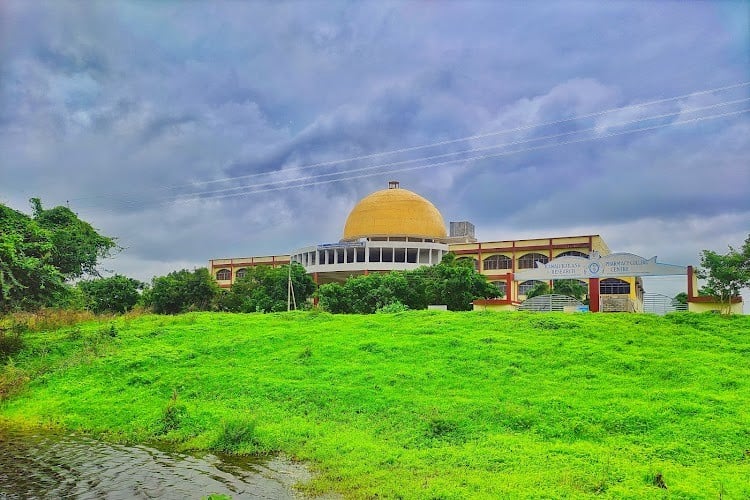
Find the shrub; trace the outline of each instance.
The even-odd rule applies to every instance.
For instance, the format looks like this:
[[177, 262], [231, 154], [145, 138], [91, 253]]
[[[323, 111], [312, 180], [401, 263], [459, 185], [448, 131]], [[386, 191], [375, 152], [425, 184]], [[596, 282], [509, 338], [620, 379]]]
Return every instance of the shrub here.
[[0, 401], [18, 393], [29, 380], [30, 379], [28, 375], [23, 369], [16, 367], [14, 363], [11, 361], [0, 369]]
[[0, 362], [4, 361], [21, 350], [24, 345], [22, 334], [27, 330], [23, 324], [15, 324], [9, 328], [0, 328]]
[[232, 453], [237, 452], [242, 445], [250, 445], [257, 446], [258, 443], [256, 437], [256, 425], [254, 420], [246, 417], [222, 422], [220, 433], [213, 447], [221, 452]]

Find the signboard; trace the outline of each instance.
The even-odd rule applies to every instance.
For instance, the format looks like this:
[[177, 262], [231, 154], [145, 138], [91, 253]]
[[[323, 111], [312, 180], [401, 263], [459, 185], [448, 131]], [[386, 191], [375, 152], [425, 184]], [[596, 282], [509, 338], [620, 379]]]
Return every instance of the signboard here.
[[687, 275], [687, 267], [662, 263], [658, 263], [655, 255], [650, 260], [631, 253], [615, 253], [604, 256], [600, 256], [597, 252], [592, 252], [589, 258], [574, 256], [566, 256], [553, 259], [546, 264], [536, 261], [536, 269], [518, 270], [513, 278], [517, 281], [536, 280], [607, 278], [614, 277], [642, 276]]
[[333, 243], [321, 244], [317, 245], [318, 250], [333, 249], [359, 248], [365, 246], [365, 241], [356, 241], [352, 242], [345, 242]]

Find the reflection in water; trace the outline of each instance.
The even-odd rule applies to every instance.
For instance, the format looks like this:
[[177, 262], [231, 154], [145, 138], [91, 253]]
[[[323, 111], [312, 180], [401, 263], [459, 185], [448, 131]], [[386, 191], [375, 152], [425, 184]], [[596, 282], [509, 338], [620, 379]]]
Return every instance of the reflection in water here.
[[78, 436], [0, 429], [0, 500], [44, 498], [89, 499], [198, 499], [213, 493], [228, 495], [235, 499], [294, 499], [291, 487], [294, 483], [310, 479], [305, 467], [280, 459], [274, 459], [263, 464], [240, 458], [221, 459], [211, 454], [199, 456], [163, 451], [144, 446], [128, 446], [109, 444]]

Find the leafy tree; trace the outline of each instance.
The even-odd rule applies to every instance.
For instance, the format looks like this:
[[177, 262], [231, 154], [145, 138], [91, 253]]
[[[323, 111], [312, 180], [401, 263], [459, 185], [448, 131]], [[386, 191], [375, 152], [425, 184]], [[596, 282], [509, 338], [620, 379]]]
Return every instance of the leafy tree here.
[[51, 262], [51, 254], [53, 250], [50, 233], [28, 216], [4, 205], [0, 205], [0, 310], [19, 309], [30, 309], [49, 304], [54, 295], [64, 287], [64, 276]]
[[81, 220], [68, 207], [58, 206], [47, 210], [43, 209], [40, 198], [31, 198], [31, 203], [33, 207], [34, 219], [42, 228], [49, 231], [52, 248], [50, 257], [51, 263], [56, 268], [68, 279], [89, 275], [100, 276], [95, 267], [99, 260], [110, 256], [111, 252], [117, 246], [114, 239], [99, 235], [90, 224]]
[[722, 254], [709, 250], [703, 250], [701, 262], [703, 269], [698, 271], [698, 277], [706, 279], [706, 283], [700, 291], [701, 294], [711, 296], [721, 303], [723, 311], [728, 314], [731, 310], [731, 300], [739, 296], [742, 289], [750, 286], [750, 234], [739, 251], [730, 246], [728, 254]]
[[148, 299], [156, 313], [167, 314], [175, 314], [188, 311], [201, 311], [210, 310], [214, 301], [219, 293], [219, 287], [206, 268], [198, 268], [193, 271], [183, 270], [172, 272], [162, 277], [155, 277], [152, 281], [152, 286]]
[[681, 292], [676, 295], [672, 300], [672, 305], [687, 305], [688, 303], [688, 296], [686, 292]]
[[546, 295], [550, 293], [550, 288], [547, 282], [541, 281], [535, 285], [526, 295], [527, 299], [543, 295]]
[[108, 312], [123, 313], [128, 311], [134, 307], [140, 298], [139, 290], [143, 289], [145, 284], [135, 279], [120, 275], [115, 275], [111, 277], [79, 282], [78, 286], [85, 296], [89, 308], [96, 313]]
[[578, 280], [574, 279], [561, 279], [553, 281], [552, 293], [572, 297], [578, 300], [583, 300], [587, 293], [587, 289], [585, 285]]
[[374, 273], [369, 275], [349, 278], [343, 285], [335, 284], [322, 285], [318, 293], [321, 307], [331, 312], [369, 314], [396, 304], [400, 304], [408, 309], [425, 309], [428, 304], [446, 304], [449, 310], [470, 310], [474, 299], [495, 297], [501, 294], [498, 288], [488, 282], [485, 277], [476, 271], [471, 261], [466, 262], [456, 259], [454, 254], [448, 253], [440, 264], [431, 267], [425, 266], [412, 271], [401, 272], [395, 271], [386, 274]]
[[30, 200], [35, 211], [33, 217], [0, 204], [0, 310], [19, 309], [33, 309], [43, 306], [55, 306], [59, 300], [66, 305], [72, 289], [65, 285], [65, 280], [80, 277], [86, 274], [96, 274], [96, 266], [98, 259], [108, 256], [116, 246], [113, 239], [99, 235], [89, 224], [81, 220], [68, 208], [58, 207], [48, 210], [43, 210], [39, 198]]
[[269, 266], [258, 266], [247, 269], [246, 275], [235, 282], [230, 291], [220, 298], [219, 303], [221, 309], [238, 312], [273, 312], [286, 311], [288, 303], [288, 284], [290, 273], [297, 305], [301, 307], [315, 291], [316, 287], [314, 282], [299, 263], [292, 263], [291, 268], [287, 265], [274, 268]]

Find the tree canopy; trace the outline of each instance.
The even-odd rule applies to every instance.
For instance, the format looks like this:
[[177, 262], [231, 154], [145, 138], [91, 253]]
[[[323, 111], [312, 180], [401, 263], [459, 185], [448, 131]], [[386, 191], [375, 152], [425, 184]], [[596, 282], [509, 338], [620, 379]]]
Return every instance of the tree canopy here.
[[116, 274], [114, 276], [92, 280], [79, 282], [77, 286], [81, 289], [85, 297], [86, 306], [92, 311], [96, 313], [108, 312], [121, 313], [127, 312], [133, 308], [139, 300], [140, 296], [139, 290], [144, 288], [145, 284], [132, 278]]
[[288, 300], [288, 284], [290, 275], [293, 286], [295, 301], [300, 309], [317, 289], [314, 281], [306, 272], [303, 266], [297, 263], [292, 263], [291, 268], [287, 265], [277, 267], [259, 266], [248, 268], [244, 277], [237, 279], [229, 291], [225, 292], [219, 301], [219, 309], [236, 312], [278, 312], [287, 310]]
[[218, 285], [206, 268], [199, 268], [191, 271], [185, 269], [172, 272], [165, 276], [155, 277], [152, 281], [152, 288], [148, 291], [145, 303], [153, 307], [154, 312], [164, 314], [175, 314], [190, 311], [204, 311], [211, 310], [220, 289]]
[[709, 250], [703, 250], [701, 262], [702, 269], [698, 270], [698, 276], [707, 281], [700, 291], [701, 295], [712, 296], [724, 306], [726, 313], [730, 310], [731, 300], [739, 296], [742, 289], [750, 287], [750, 236], [749, 234], [742, 247], [738, 250], [730, 246], [728, 253], [722, 254]]
[[81, 220], [66, 207], [58, 207], [48, 210], [43, 209], [39, 199], [32, 199], [33, 217], [0, 204], [0, 310], [31, 309], [52, 304], [55, 297], [65, 290], [65, 281], [89, 274], [97, 275], [96, 266], [100, 259], [109, 255], [116, 246], [115, 240], [101, 235], [89, 224]]
[[395, 271], [385, 274], [375, 273], [364, 276], [351, 277], [343, 284], [333, 283], [321, 285], [318, 292], [321, 307], [333, 313], [347, 313], [370, 314], [394, 304], [401, 304], [410, 309], [424, 309], [430, 304], [443, 304], [453, 311], [470, 310], [474, 299], [497, 297], [500, 293], [497, 287], [488, 282], [485, 277], [476, 271], [472, 262], [466, 262], [456, 259], [454, 254], [448, 253], [440, 264], [433, 266], [424, 266], [412, 271]]

